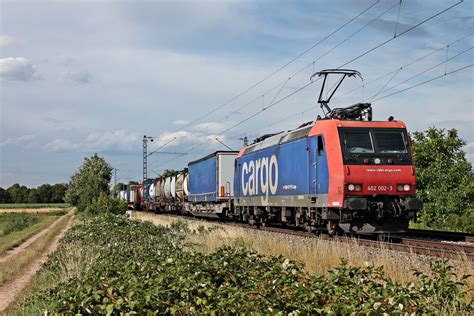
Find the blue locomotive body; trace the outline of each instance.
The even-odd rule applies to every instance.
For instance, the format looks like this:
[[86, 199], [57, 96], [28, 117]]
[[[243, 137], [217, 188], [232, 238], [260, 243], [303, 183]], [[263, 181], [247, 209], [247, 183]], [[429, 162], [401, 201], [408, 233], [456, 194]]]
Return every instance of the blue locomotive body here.
[[311, 203], [311, 198], [321, 197], [321, 203], [326, 202], [324, 196], [327, 195], [329, 182], [327, 156], [323, 147], [318, 151], [317, 137], [308, 137], [309, 128], [304, 128], [289, 134], [280, 134], [270, 137], [258, 146], [251, 146], [244, 149], [236, 160], [234, 183], [235, 205], [256, 205], [260, 206], [275, 205], [283, 201], [292, 201], [287, 206], [293, 206]]

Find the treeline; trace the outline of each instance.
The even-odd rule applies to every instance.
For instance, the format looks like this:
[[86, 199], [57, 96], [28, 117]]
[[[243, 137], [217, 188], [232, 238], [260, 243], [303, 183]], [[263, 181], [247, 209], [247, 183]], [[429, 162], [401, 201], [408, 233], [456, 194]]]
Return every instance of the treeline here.
[[446, 130], [433, 127], [424, 132], [416, 132], [412, 134], [413, 144], [413, 153], [417, 178], [417, 194], [424, 202], [423, 210], [419, 214], [419, 220], [423, 226], [421, 228], [427, 227], [435, 229], [459, 231], [474, 232], [474, 177], [471, 164], [466, 158], [465, 146], [466, 142], [459, 137], [456, 129]]
[[67, 189], [67, 185], [62, 183], [52, 185], [48, 184], [44, 184], [36, 188], [29, 188], [23, 185], [17, 183], [6, 189], [0, 187], [0, 203], [64, 203], [64, 199], [65, 193]]

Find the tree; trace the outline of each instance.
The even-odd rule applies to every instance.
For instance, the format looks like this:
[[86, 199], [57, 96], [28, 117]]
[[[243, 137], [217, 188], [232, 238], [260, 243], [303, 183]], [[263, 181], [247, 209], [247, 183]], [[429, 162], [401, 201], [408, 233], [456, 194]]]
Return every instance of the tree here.
[[42, 201], [41, 197], [37, 189], [33, 188], [30, 188], [28, 194], [28, 203], [41, 203]]
[[95, 153], [92, 157], [86, 158], [83, 164], [75, 174], [70, 179], [65, 195], [65, 201], [70, 204], [77, 207], [77, 211], [84, 211], [92, 202], [94, 198], [98, 198], [101, 192], [108, 194], [109, 193], [109, 189], [108, 185], [112, 176], [112, 168], [109, 163], [106, 162], [104, 158], [100, 157]]
[[107, 212], [115, 214], [124, 214], [127, 209], [127, 203], [121, 199], [110, 196], [103, 192], [100, 192], [99, 196], [93, 199], [91, 204], [87, 205], [86, 212], [95, 215], [101, 212]]
[[25, 186], [21, 186], [17, 183], [8, 188], [7, 191], [9, 196], [12, 203], [27, 203], [28, 201], [28, 188]]
[[0, 188], [0, 203], [10, 203], [10, 197], [8, 191], [3, 188]]
[[66, 190], [67, 188], [66, 184], [60, 183], [53, 185], [51, 189], [51, 195], [50, 202], [53, 203], [64, 203], [64, 199]]
[[162, 176], [165, 177], [176, 176], [178, 173], [179, 172], [172, 169], [165, 169], [163, 172]]
[[414, 132], [413, 137], [413, 153], [417, 175], [417, 194], [425, 202], [420, 218], [423, 224], [432, 228], [455, 230], [474, 231], [474, 212], [473, 208], [474, 192], [474, 179], [472, 171], [472, 166], [466, 159], [463, 149], [465, 142], [459, 138], [455, 129], [447, 130], [433, 127], [424, 132]]
[[47, 184], [43, 184], [37, 188], [38, 193], [40, 197], [40, 202], [43, 203], [50, 203], [51, 201], [52, 193], [52, 189], [51, 185]]
[[114, 186], [112, 190], [112, 194], [113, 196], [117, 196], [119, 191], [125, 190], [126, 186], [124, 183], [118, 182], [120, 183], [118, 183]]

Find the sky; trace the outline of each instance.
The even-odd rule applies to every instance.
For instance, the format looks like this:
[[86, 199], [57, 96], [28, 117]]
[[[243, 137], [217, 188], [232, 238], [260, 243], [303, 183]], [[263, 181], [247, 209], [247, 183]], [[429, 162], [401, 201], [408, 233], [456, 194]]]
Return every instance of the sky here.
[[[7, 187], [17, 182], [31, 187], [46, 183], [66, 182], [86, 158], [96, 153], [105, 158], [117, 171], [117, 181], [141, 180], [143, 134], [157, 138], [147, 148], [161, 152], [149, 156], [149, 177], [156, 177], [165, 169], [182, 169], [190, 162], [217, 150], [227, 150], [220, 142], [238, 151], [245, 136], [252, 140], [260, 135], [292, 129], [323, 114], [317, 103], [321, 81], [310, 84], [310, 76], [318, 70], [341, 67], [359, 70], [363, 78], [346, 78], [329, 104], [333, 107], [344, 107], [361, 101], [372, 102], [375, 120], [385, 120], [391, 115], [406, 122], [409, 131], [421, 131], [433, 126], [441, 128], [456, 128], [466, 143], [465, 149], [469, 160], [474, 162], [473, 41], [473, 1], [436, 1], [400, 0], [248, 1], [6, 1], [0, 0], [0, 187]], [[452, 6], [453, 7], [420, 25], [415, 25]]]

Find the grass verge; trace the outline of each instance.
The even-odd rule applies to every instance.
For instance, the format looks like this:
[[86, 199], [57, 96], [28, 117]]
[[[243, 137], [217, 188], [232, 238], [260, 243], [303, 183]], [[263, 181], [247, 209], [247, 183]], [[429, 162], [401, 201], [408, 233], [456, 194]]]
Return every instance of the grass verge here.
[[[50, 213], [46, 213], [41, 215], [31, 214], [26, 215], [31, 216], [37, 218], [37, 222], [22, 229], [17, 231], [14, 231], [6, 235], [0, 236], [0, 256], [8, 250], [19, 245], [29, 238], [37, 233], [52, 223], [58, 216], [64, 214]], [[18, 214], [0, 214], [0, 221], [2, 222], [1, 226], [5, 225], [8, 220], [7, 218], [12, 218], [10, 217], [15, 216]]]
[[41, 255], [50, 244], [56, 235], [66, 226], [69, 219], [71, 215], [65, 215], [60, 221], [50, 228], [48, 232], [39, 238], [34, 242], [22, 251], [16, 254], [4, 262], [0, 262], [0, 285], [10, 280], [34, 261], [34, 259]]
[[66, 208], [70, 207], [70, 205], [65, 203], [26, 203], [22, 204], [12, 203], [4, 203], [0, 204], [0, 209], [30, 209], [51, 208]]
[[399, 283], [386, 276], [381, 269], [370, 265], [353, 266], [344, 260], [324, 276], [305, 272], [302, 264], [281, 256], [262, 255], [241, 246], [223, 246], [211, 251], [195, 251], [198, 245], [187, 242], [193, 234], [197, 241], [219, 229], [198, 227], [194, 232], [182, 220], [167, 227], [154, 225], [148, 222], [131, 221], [122, 216], [106, 215], [85, 217], [68, 231], [37, 277], [31, 293], [9, 310], [9, 315], [92, 314], [140, 315], [163, 314], [292, 314], [380, 315], [385, 314], [440, 314], [455, 315], [474, 311], [474, 303], [465, 299], [466, 277], [459, 277], [452, 273], [453, 267], [442, 261], [431, 261], [432, 276], [417, 271], [414, 283]]
[[[190, 229], [200, 231], [207, 230], [207, 234], [191, 234], [187, 235], [187, 241], [199, 245], [198, 250], [209, 253], [223, 246], [241, 244], [264, 255], [282, 255], [287, 258], [304, 264], [304, 268], [309, 274], [327, 275], [331, 269], [338, 266], [341, 258], [346, 258], [349, 265], [362, 266], [367, 264], [379, 267], [382, 266], [385, 275], [398, 282], [414, 282], [417, 278], [411, 271], [417, 269], [429, 275], [431, 271], [430, 262], [432, 258], [424, 256], [385, 249], [373, 249], [358, 244], [357, 239], [350, 243], [338, 243], [316, 238], [303, 238], [259, 231], [232, 226], [197, 220], [187, 220]], [[177, 221], [176, 217], [135, 212], [134, 218], [150, 222], [168, 227], [173, 223]], [[455, 268], [455, 273], [459, 275], [474, 275], [474, 267], [465, 254], [460, 253], [458, 259], [452, 261]], [[468, 280], [470, 290], [474, 288], [474, 277]], [[470, 293], [474, 298], [474, 290]]]

